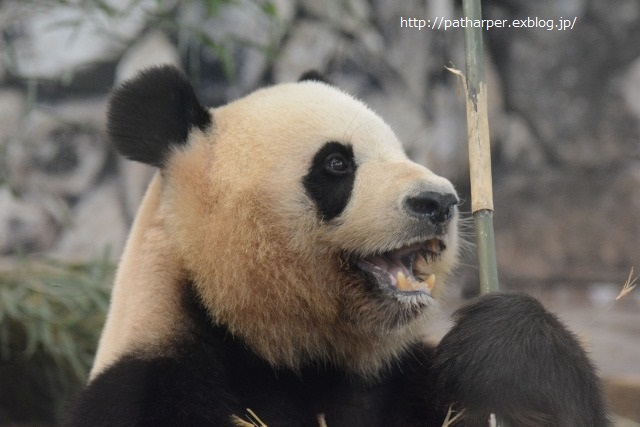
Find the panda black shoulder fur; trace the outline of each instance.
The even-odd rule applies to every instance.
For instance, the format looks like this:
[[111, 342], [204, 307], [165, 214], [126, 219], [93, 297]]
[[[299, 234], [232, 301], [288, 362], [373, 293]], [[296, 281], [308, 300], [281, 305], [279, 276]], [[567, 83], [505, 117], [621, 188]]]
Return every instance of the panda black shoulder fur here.
[[171, 67], [152, 68], [118, 88], [111, 99], [108, 130], [117, 148], [125, 157], [157, 166], [159, 170], [142, 202], [118, 270], [110, 308], [90, 380], [70, 416], [71, 426], [234, 426], [251, 409], [269, 426], [317, 426], [320, 413], [329, 427], [441, 426], [449, 408], [461, 413], [460, 426], [486, 426], [490, 412], [497, 412], [512, 426], [608, 426], [599, 384], [591, 364], [575, 337], [534, 299], [520, 294], [498, 293], [480, 298], [456, 313], [456, 324], [436, 348], [422, 342], [426, 320], [457, 258], [457, 195], [450, 182], [408, 159], [390, 127], [363, 104], [326, 83], [311, 80], [273, 86], [216, 109], [202, 108], [185, 76]]

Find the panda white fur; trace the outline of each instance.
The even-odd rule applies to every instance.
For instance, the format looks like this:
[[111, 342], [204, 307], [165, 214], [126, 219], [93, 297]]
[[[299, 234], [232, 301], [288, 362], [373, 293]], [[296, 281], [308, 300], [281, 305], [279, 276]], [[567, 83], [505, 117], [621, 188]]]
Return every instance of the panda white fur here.
[[450, 182], [408, 159], [392, 130], [364, 104], [324, 82], [308, 80], [265, 88], [225, 106], [208, 110], [201, 106], [184, 75], [170, 67], [152, 68], [117, 89], [111, 99], [108, 131], [118, 150], [126, 157], [159, 167], [142, 203], [117, 272], [110, 309], [88, 385], [72, 411], [69, 426], [234, 426], [251, 409], [269, 426], [317, 426], [320, 413], [329, 427], [441, 426], [449, 407], [463, 415], [457, 425], [486, 426], [489, 413], [498, 412], [513, 426], [608, 426], [598, 381], [590, 362], [573, 335], [535, 300], [522, 294], [498, 293], [477, 299], [456, 314], [456, 324], [436, 348], [422, 342], [426, 320], [457, 258], [457, 195]]

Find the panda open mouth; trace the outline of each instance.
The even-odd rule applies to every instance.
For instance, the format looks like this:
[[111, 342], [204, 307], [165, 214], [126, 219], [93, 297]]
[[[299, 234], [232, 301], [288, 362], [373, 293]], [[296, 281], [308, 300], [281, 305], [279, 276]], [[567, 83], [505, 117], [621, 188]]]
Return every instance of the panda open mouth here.
[[371, 255], [355, 261], [355, 267], [364, 274], [367, 282], [376, 284], [380, 288], [396, 294], [406, 295], [425, 294], [430, 295], [435, 285], [436, 277], [430, 270], [429, 264], [440, 256], [446, 247], [443, 241], [434, 238], [426, 241], [402, 247], [398, 249], [380, 254]]

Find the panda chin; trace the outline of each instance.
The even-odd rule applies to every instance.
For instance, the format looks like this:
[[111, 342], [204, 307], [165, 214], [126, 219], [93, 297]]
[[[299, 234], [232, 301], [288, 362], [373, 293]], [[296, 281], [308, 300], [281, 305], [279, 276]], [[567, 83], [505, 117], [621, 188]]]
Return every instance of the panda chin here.
[[436, 276], [430, 270], [430, 264], [438, 258], [446, 248], [445, 242], [434, 238], [429, 240], [404, 246], [391, 251], [371, 255], [356, 259], [352, 266], [364, 276], [366, 282], [375, 289], [381, 290], [385, 294], [392, 296], [402, 303], [425, 305], [432, 301], [432, 294], [436, 281]]

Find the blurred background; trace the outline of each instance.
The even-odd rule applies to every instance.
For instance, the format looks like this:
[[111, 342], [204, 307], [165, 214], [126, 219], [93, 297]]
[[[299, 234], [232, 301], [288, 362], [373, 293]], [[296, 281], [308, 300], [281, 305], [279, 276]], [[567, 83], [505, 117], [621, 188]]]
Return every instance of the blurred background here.
[[[412, 158], [453, 181], [467, 203], [462, 210], [470, 217], [465, 105], [459, 82], [444, 66], [464, 69], [464, 37], [462, 29], [401, 28], [401, 19], [454, 19], [462, 17], [461, 3], [450, 0], [192, 0], [0, 0], [0, 426], [58, 426], [65, 406], [85, 380], [106, 311], [111, 280], [130, 225], [153, 169], [117, 158], [104, 135], [106, 105], [110, 88], [149, 65], [173, 63], [187, 72], [204, 104], [218, 106], [264, 85], [293, 80], [310, 68], [323, 72], [333, 83], [364, 100], [392, 125]], [[640, 290], [615, 300], [626, 281], [640, 275], [640, 1], [558, 0], [552, 1], [498, 0], [482, 2], [486, 19], [575, 19], [574, 29], [516, 28], [485, 30], [486, 59], [493, 158], [496, 242], [502, 288], [521, 289], [538, 297], [582, 338], [601, 372], [619, 426], [633, 426], [640, 421]], [[434, 338], [445, 333], [450, 311], [478, 292], [475, 253], [471, 248], [451, 286], [447, 307], [434, 326]], [[473, 230], [468, 229], [464, 239], [474, 241]]]

